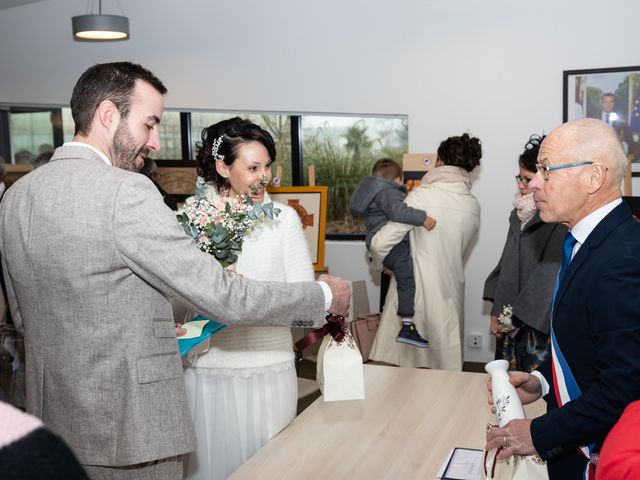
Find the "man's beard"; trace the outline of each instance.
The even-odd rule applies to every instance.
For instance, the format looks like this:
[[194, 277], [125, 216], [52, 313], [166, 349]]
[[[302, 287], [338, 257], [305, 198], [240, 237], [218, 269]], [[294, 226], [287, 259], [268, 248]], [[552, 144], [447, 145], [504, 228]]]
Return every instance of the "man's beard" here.
[[127, 127], [126, 122], [122, 121], [119, 125], [115, 134], [112, 145], [113, 156], [112, 161], [113, 165], [119, 168], [129, 171], [138, 173], [140, 169], [136, 165], [135, 160], [140, 153], [143, 157], [148, 155], [148, 150], [143, 148], [137, 148], [133, 137]]

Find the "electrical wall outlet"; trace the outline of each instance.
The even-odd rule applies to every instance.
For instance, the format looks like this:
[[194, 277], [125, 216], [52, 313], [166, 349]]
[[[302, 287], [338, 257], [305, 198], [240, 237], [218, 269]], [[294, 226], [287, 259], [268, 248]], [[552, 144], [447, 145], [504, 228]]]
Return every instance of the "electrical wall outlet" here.
[[469, 334], [468, 337], [468, 346], [472, 348], [482, 348], [483, 344], [483, 335], [479, 334]]

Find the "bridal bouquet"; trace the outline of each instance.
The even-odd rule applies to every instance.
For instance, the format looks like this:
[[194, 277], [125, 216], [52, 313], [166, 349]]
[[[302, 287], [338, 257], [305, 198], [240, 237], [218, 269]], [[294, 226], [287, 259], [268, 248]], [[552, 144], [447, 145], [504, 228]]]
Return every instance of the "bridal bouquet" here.
[[[227, 267], [235, 263], [242, 248], [244, 235], [250, 231], [267, 218], [274, 219], [281, 211], [271, 203], [263, 204], [252, 202], [250, 196], [260, 189], [264, 190], [268, 182], [263, 178], [246, 194], [239, 198], [219, 197], [212, 201], [206, 197], [204, 177], [197, 177], [195, 196], [187, 201], [185, 205], [177, 212], [177, 219], [187, 234], [196, 240], [197, 245], [201, 250], [214, 256], [223, 267]], [[225, 327], [218, 322], [198, 315], [182, 325], [188, 333], [178, 338], [180, 356], [184, 356], [211, 336]]]
[[205, 182], [202, 177], [198, 177], [196, 183], [195, 197], [189, 200], [177, 213], [177, 218], [187, 234], [196, 240], [197, 245], [201, 250], [214, 256], [224, 268], [236, 262], [242, 249], [244, 235], [252, 230], [266, 218], [273, 219], [280, 213], [280, 209], [274, 207], [273, 203], [261, 204], [252, 202], [250, 194], [259, 189], [264, 189], [267, 183], [264, 179], [258, 182], [249, 193], [238, 198], [226, 197], [219, 197], [212, 201], [207, 198], [205, 192]]

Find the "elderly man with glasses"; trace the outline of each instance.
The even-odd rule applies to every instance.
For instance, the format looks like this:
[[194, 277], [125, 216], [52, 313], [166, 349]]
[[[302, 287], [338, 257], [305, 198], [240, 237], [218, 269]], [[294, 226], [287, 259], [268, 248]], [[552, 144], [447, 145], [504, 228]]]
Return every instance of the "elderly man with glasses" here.
[[502, 447], [498, 459], [513, 455], [538, 453], [547, 463], [551, 479], [592, 478], [602, 442], [627, 405], [640, 396], [640, 225], [632, 219], [631, 212], [621, 198], [620, 184], [627, 164], [626, 157], [614, 132], [602, 120], [584, 119], [567, 123], [554, 130], [543, 142], [538, 157], [538, 172], [529, 184], [542, 219], [547, 222], [563, 223], [570, 230], [563, 244], [563, 261], [556, 281], [551, 316], [552, 356], [533, 373], [511, 372], [511, 382], [517, 386], [521, 400], [526, 404], [544, 396], [548, 406], [548, 412], [537, 419], [513, 420], [503, 428], [494, 428], [487, 434], [487, 449]]

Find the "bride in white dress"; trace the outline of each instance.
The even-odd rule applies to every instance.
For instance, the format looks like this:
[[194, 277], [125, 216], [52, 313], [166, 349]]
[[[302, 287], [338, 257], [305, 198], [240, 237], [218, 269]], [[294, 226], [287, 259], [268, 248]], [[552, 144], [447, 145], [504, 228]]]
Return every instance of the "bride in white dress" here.
[[[271, 438], [290, 423], [295, 418], [297, 402], [297, 383], [291, 332], [288, 327], [248, 327], [228, 326], [213, 337], [206, 352], [188, 357], [185, 373], [188, 401], [196, 431], [198, 449], [185, 459], [185, 478], [191, 480], [225, 479]], [[271, 180], [271, 164], [275, 158], [275, 146], [270, 134], [255, 124], [237, 117], [219, 122], [203, 130], [197, 156], [200, 173], [208, 183], [207, 195], [210, 200], [220, 196], [237, 196], [248, 191], [262, 180]], [[312, 264], [299, 217], [290, 206], [274, 203], [282, 212], [273, 220], [266, 220], [244, 238], [242, 251], [233, 267], [239, 273], [252, 279], [288, 282], [308, 281], [314, 278]], [[262, 188], [256, 193], [254, 187], [253, 202], [267, 203], [271, 200]]]

